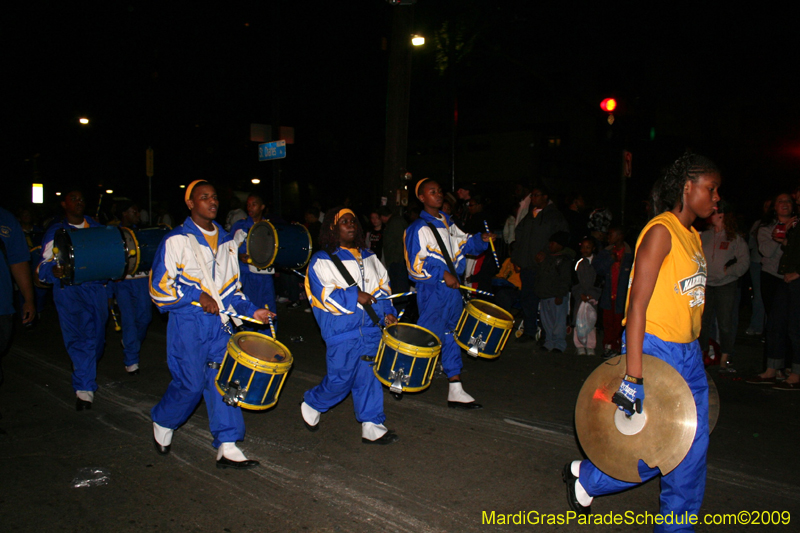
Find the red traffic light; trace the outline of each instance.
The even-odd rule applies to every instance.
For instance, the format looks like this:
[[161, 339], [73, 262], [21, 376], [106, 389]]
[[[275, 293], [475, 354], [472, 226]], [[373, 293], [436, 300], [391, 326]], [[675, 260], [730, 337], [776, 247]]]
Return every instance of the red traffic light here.
[[617, 105], [617, 101], [613, 98], [606, 98], [600, 102], [600, 106], [603, 111], [611, 113], [616, 109]]

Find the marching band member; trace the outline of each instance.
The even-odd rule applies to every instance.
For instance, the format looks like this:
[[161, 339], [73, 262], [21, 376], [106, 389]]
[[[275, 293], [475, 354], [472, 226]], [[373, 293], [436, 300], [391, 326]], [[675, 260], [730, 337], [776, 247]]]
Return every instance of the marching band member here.
[[[436, 181], [425, 178], [417, 183], [415, 193], [424, 207], [418, 219], [411, 223], [405, 233], [405, 244], [406, 262], [410, 279], [416, 282], [418, 307], [420, 315], [417, 324], [429, 330], [439, 337], [442, 344], [441, 356], [443, 369], [449, 380], [448, 407], [463, 409], [479, 409], [483, 406], [475, 402], [474, 398], [463, 390], [460, 375], [463, 365], [460, 348], [455, 341], [453, 334], [463, 309], [459, 278], [451, 273], [448, 262], [452, 262], [458, 276], [463, 275], [466, 263], [464, 255], [478, 255], [487, 249], [489, 240], [493, 237], [490, 233], [469, 235], [464, 233], [453, 223], [448, 215], [440, 211], [443, 201], [442, 189]], [[430, 225], [435, 228], [445, 248], [444, 252]]]
[[[148, 273], [137, 272], [119, 282], [110, 282], [108, 286], [109, 298], [116, 297], [116, 301], [119, 307], [122, 332], [124, 363], [126, 371], [129, 375], [139, 374], [139, 363], [141, 346], [146, 336], [147, 330], [152, 318], [152, 304], [149, 293]], [[129, 201], [118, 203], [118, 209], [121, 218], [118, 225], [135, 230], [140, 221], [140, 211], [138, 205]]]
[[81, 411], [91, 409], [95, 391], [98, 387], [96, 381], [97, 363], [104, 350], [106, 324], [108, 317], [108, 307], [106, 289], [102, 281], [85, 282], [78, 285], [63, 285], [60, 280], [64, 274], [63, 269], [55, 259], [53, 245], [56, 230], [72, 228], [79, 229], [101, 226], [91, 218], [84, 216], [85, 208], [84, 195], [79, 191], [73, 190], [65, 195], [61, 205], [65, 213], [65, 217], [51, 225], [46, 231], [42, 241], [42, 258], [37, 269], [38, 278], [43, 282], [53, 284], [53, 297], [58, 313], [64, 343], [73, 365], [72, 383], [76, 394], [76, 410]]
[[235, 443], [245, 437], [244, 420], [240, 408], [227, 405], [214, 386], [217, 369], [223, 358], [231, 332], [227, 316], [218, 314], [220, 309], [233, 307], [239, 314], [252, 316], [265, 322], [273, 314], [265, 309], [258, 309], [240, 291], [237, 246], [230, 235], [215, 221], [219, 203], [214, 186], [198, 179], [187, 187], [184, 200], [191, 213], [182, 224], [174, 229], [160, 244], [150, 273], [150, 296], [161, 312], [169, 312], [167, 335], [167, 360], [172, 380], [160, 402], [152, 410], [155, 449], [163, 456], [169, 453], [174, 431], [186, 421], [203, 397], [206, 403], [214, 447], [218, 449], [216, 467], [243, 469], [257, 467], [258, 461], [248, 460]]
[[[706, 474], [706, 456], [709, 439], [708, 412], [708, 385], [698, 340], [704, 306], [707, 269], [699, 234], [692, 226], [696, 218], [706, 218], [713, 214], [719, 200], [720, 175], [716, 166], [704, 157], [686, 154], [675, 162], [653, 189], [653, 211], [659, 214], [644, 227], [637, 241], [625, 321], [626, 327], [623, 350], [627, 352], [626, 374], [618, 391], [626, 400], [614, 400], [627, 416], [641, 416], [646, 390], [642, 368], [642, 353], [652, 355], [670, 364], [686, 381], [693, 395], [697, 410], [697, 426], [692, 446], [683, 460], [673, 471], [661, 477], [661, 500], [660, 511], [663, 517], [673, 512], [678, 524], [656, 525], [655, 531], [694, 531], [693, 526], [683, 523], [685, 514], [698, 516], [704, 493]], [[602, 472], [589, 460], [568, 462], [562, 472], [570, 507], [579, 514], [588, 514], [593, 497], [619, 492], [639, 485], [618, 480]], [[640, 459], [638, 470], [643, 483], [659, 474], [658, 468], [650, 468]]]
[[388, 296], [390, 292], [388, 274], [378, 258], [366, 246], [363, 232], [351, 209], [334, 209], [326, 213], [319, 240], [321, 250], [314, 254], [309, 264], [306, 280], [306, 291], [326, 345], [327, 374], [319, 385], [306, 392], [301, 407], [301, 414], [308, 429], [315, 432], [319, 427], [320, 415], [338, 404], [352, 392], [356, 418], [362, 425], [362, 443], [386, 445], [398, 441], [399, 437], [384, 426], [383, 390], [368, 361], [361, 357], [376, 355], [382, 334], [378, 321], [388, 326], [397, 322], [391, 300], [377, 300], [381, 296]]
[[[255, 223], [265, 220], [264, 215], [265, 205], [263, 200], [258, 194], [251, 194], [247, 199], [246, 206], [248, 217], [237, 221], [232, 225], [230, 233], [239, 245], [240, 277], [242, 285], [242, 291], [255, 306], [261, 308], [268, 304], [270, 311], [275, 311], [276, 307], [274, 283], [274, 268], [260, 269], [249, 263], [249, 257], [247, 253], [247, 236], [249, 231]], [[270, 336], [270, 328], [261, 327], [263, 333]], [[247, 329], [253, 329], [254, 324], [247, 324]], [[273, 318], [273, 327], [277, 327], [277, 320]]]

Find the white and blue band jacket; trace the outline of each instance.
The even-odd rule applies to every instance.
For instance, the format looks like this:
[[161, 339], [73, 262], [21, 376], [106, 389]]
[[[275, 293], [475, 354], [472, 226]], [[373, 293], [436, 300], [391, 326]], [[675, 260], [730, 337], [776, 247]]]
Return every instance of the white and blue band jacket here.
[[[324, 340], [328, 343], [359, 336], [375, 335], [380, 336], [382, 331], [372, 320], [358, 301], [359, 290], [373, 295], [376, 299], [391, 294], [387, 271], [374, 253], [366, 249], [356, 250], [340, 248], [336, 252], [357, 285], [351, 286], [346, 282], [327, 252], [321, 251], [314, 254], [309, 264], [305, 285], [307, 294]], [[383, 325], [385, 315], [397, 315], [390, 300], [378, 300], [372, 307]]]
[[[59, 266], [53, 253], [54, 238], [57, 230], [64, 229], [74, 229], [77, 227], [68, 223], [66, 219], [62, 219], [49, 226], [44, 235], [42, 241], [42, 258], [36, 270], [39, 280], [45, 283], [52, 284], [56, 287], [60, 287], [61, 280], [55, 277], [52, 272], [53, 268]], [[104, 226], [91, 218], [85, 216], [84, 219], [88, 226], [86, 227], [95, 227]], [[95, 284], [104, 284], [104, 281], [93, 281], [91, 282], [86, 282], [80, 285], [88, 283]]]
[[405, 234], [405, 246], [406, 262], [410, 279], [418, 283], [429, 284], [438, 283], [444, 279], [444, 272], [449, 270], [445, 258], [433, 233], [427, 224], [432, 223], [437, 229], [459, 276], [464, 273], [466, 266], [465, 255], [478, 255], [488, 248], [488, 243], [483, 242], [481, 233], [472, 235], [466, 234], [455, 225], [447, 214], [440, 212], [441, 218], [436, 218], [423, 210], [418, 219], [407, 228]]
[[[257, 309], [244, 295], [240, 290], [239, 273], [238, 248], [231, 235], [215, 222], [218, 231], [217, 242], [217, 250], [212, 251], [203, 234], [191, 218], [187, 217], [183, 224], [175, 228], [160, 244], [151, 268], [150, 281], [150, 296], [161, 312], [203, 312], [201, 308], [192, 305], [192, 302], [199, 302], [202, 291], [212, 295], [212, 290], [216, 291], [226, 309], [232, 308], [239, 314], [252, 316]], [[200, 245], [202, 257], [213, 280], [204, 280], [201, 268], [195, 257], [190, 240], [195, 237]]]

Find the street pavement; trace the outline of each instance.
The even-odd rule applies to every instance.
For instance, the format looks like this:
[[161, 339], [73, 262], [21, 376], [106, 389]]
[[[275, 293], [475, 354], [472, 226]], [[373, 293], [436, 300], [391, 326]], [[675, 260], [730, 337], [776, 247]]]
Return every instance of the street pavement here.
[[[124, 371], [119, 333], [108, 327], [105, 354], [98, 366], [98, 389], [92, 411], [76, 412], [70, 377], [71, 368], [52, 303], [32, 332], [19, 328], [3, 364], [6, 380], [0, 390], [0, 531], [395, 532], [572, 531], [588, 527], [575, 525], [500, 525], [498, 516], [521, 513], [527, 517], [568, 511], [560, 470], [567, 461], [582, 458], [573, 427], [574, 405], [583, 381], [602, 360], [598, 357], [546, 353], [531, 343], [519, 343], [512, 337], [500, 358], [492, 360], [464, 358], [463, 386], [486, 408], [468, 413], [447, 408], [447, 379], [436, 376], [428, 390], [395, 400], [385, 389], [386, 425], [398, 433], [401, 441], [390, 446], [362, 445], [350, 397], [322, 417], [318, 433], [308, 432], [298, 410], [304, 391], [319, 383], [325, 372], [325, 348], [312, 314], [280, 305], [278, 338], [291, 349], [295, 362], [276, 407], [265, 412], [245, 411], [247, 437], [239, 446], [262, 466], [250, 471], [217, 470], [204, 405], [174, 435], [171, 454], [161, 457], [154, 451], [149, 411], [165, 391], [170, 378], [165, 359], [166, 323], [156, 312], [143, 347], [140, 376], [128, 376]], [[741, 511], [790, 511], [791, 524], [775, 526], [698, 526], [697, 531], [796, 531], [800, 519], [798, 457], [800, 394], [746, 384], [741, 378], [760, 369], [763, 355], [759, 339], [739, 335], [734, 362], [740, 373], [731, 379], [710, 370], [721, 395], [720, 419], [711, 437], [703, 513], [737, 513]], [[594, 513], [658, 513], [659, 482], [655, 480], [637, 489], [594, 500]], [[650, 531], [652, 527], [632, 525], [593, 525], [591, 531]]]

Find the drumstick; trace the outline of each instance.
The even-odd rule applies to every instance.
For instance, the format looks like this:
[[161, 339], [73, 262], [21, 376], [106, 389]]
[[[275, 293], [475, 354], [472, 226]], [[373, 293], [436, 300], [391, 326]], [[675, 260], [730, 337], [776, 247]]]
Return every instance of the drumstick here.
[[300, 276], [303, 278], [307, 277], [302, 273], [294, 269], [290, 269], [291, 271]]
[[484, 291], [479, 290], [468, 286], [460, 285], [460, 289], [461, 288], [468, 291], [477, 293], [483, 295], [490, 296], [494, 297], [494, 294]]
[[119, 323], [117, 315], [114, 309], [114, 303], [112, 303], [109, 307], [110, 313], [113, 319], [114, 325], [114, 329], [118, 332], [122, 330], [122, 329]]
[[[276, 334], [275, 330], [271, 316], [268, 317], [268, 322], [272, 336], [273, 339], [276, 339]], [[268, 311], [270, 311], [268, 306], [266, 303], [264, 307]]]
[[[492, 239], [490, 239], [489, 242], [497, 267], [500, 268], [500, 265], [498, 257], [496, 253], [495, 247]], [[485, 219], [484, 222], [485, 228], [487, 233], [490, 233], [489, 226], [488, 228], [488, 223]]]
[[[225, 310], [219, 310], [219, 313], [243, 320], [263, 325], [265, 323], [256, 319]], [[203, 306], [198, 302], [192, 302], [193, 305], [200, 307]]]
[[398, 315], [397, 318], [397, 322], [399, 323], [402, 318], [403, 314], [405, 313], [405, 309], [402, 309]]
[[413, 292], [407, 292], [403, 293], [400, 293], [382, 297], [375, 299], [378, 300], [384, 300], [397, 298], [411, 295], [416, 294]]

